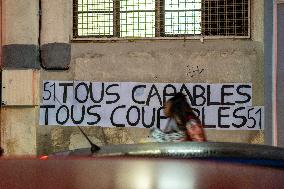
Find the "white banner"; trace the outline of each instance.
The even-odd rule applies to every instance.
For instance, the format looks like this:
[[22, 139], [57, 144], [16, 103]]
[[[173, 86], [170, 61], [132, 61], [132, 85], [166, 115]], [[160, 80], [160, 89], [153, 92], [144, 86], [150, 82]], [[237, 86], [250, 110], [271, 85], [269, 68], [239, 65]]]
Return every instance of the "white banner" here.
[[163, 112], [162, 106], [165, 101], [170, 98], [177, 92], [182, 92], [187, 95], [188, 101], [199, 116], [206, 128], [215, 129], [238, 130], [258, 130], [264, 128], [264, 109], [262, 106], [252, 107], [252, 84], [226, 83], [227, 84], [190, 83], [148, 83], [126, 82], [100, 82], [78, 81], [44, 81], [43, 85], [42, 100], [40, 108], [40, 125], [55, 125], [72, 126], [79, 125], [83, 126], [122, 127], [132, 127], [149, 128], [153, 127], [164, 128], [166, 121]]

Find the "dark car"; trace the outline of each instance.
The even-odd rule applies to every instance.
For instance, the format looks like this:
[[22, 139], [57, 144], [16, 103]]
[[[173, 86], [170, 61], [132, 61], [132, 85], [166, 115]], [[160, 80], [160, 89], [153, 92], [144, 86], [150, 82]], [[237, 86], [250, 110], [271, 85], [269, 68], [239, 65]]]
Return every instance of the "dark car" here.
[[154, 143], [132, 144], [109, 145], [100, 147], [96, 150], [92, 152], [91, 148], [84, 148], [50, 154], [47, 158], [61, 158], [69, 156], [94, 157], [140, 157], [163, 158], [188, 159], [218, 160], [234, 162], [244, 162], [252, 164], [275, 166], [280, 167], [284, 167], [284, 149], [282, 148], [263, 145], [257, 145], [241, 143], [208, 142], [178, 142], [174, 143]]
[[121, 189], [196, 189], [217, 189], [221, 188], [240, 189], [247, 188], [251, 189], [284, 188], [284, 151], [282, 148], [260, 145], [254, 145], [235, 143], [222, 143], [204, 142], [200, 143], [190, 142], [181, 142], [179, 143], [156, 143], [134, 144], [112, 145], [105, 146], [89, 148], [85, 148], [50, 154], [45, 161], [25, 159], [9, 160], [0, 159], [0, 188], [11, 188], [15, 189], [26, 188], [35, 188], [51, 189], [55, 188], [72, 189], [84, 189], [95, 188], [106, 189], [110, 188]]

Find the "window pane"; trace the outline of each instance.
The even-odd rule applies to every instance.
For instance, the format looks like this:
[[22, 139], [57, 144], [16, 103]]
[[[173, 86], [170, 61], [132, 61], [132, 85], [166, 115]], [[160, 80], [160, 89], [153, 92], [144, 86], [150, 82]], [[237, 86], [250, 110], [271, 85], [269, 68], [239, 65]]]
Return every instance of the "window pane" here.
[[155, 0], [121, 0], [120, 3], [120, 37], [154, 37], [155, 35]]
[[249, 5], [250, 1], [248, 0], [204, 0], [203, 3], [203, 31], [204, 35], [210, 35], [215, 36], [213, 35], [226, 36], [249, 36]]
[[81, 36], [109, 36], [113, 35], [113, 0], [78, 0], [78, 35]]
[[177, 35], [190, 34], [201, 34], [201, 4], [202, 6], [201, 0], [165, 0], [165, 34], [168, 35], [174, 35], [179, 34]]

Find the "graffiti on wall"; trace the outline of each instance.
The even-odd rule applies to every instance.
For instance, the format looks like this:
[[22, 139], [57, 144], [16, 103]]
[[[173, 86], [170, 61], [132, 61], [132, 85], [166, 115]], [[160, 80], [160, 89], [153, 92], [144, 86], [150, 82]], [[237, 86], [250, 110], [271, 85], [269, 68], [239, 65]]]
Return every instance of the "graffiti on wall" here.
[[203, 71], [206, 69], [199, 67], [201, 66], [194, 66], [196, 67], [187, 65], [186, 68], [187, 66], [187, 73], [186, 75], [192, 78], [201, 74], [205, 72]]

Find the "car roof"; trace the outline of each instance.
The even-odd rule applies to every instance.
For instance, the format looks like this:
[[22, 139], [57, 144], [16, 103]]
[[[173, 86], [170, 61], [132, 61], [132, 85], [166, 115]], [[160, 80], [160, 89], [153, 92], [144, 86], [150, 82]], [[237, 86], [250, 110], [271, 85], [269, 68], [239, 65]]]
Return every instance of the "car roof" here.
[[239, 143], [215, 142], [177, 142], [175, 143], [154, 143], [132, 144], [127, 144], [111, 145], [101, 146], [97, 152], [93, 153], [91, 152], [90, 148], [83, 148], [67, 151], [55, 153], [51, 154], [51, 157], [74, 156], [108, 157], [118, 156], [123, 157], [151, 157], [174, 158], [181, 158], [188, 159], [197, 158], [202, 159], [215, 158], [219, 158], [225, 159], [227, 158], [259, 160], [266, 161], [278, 161], [283, 162], [284, 167], [284, 148], [275, 147], [271, 146]]

